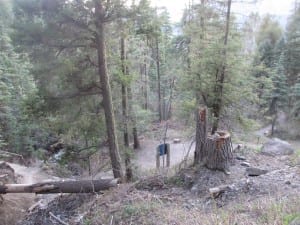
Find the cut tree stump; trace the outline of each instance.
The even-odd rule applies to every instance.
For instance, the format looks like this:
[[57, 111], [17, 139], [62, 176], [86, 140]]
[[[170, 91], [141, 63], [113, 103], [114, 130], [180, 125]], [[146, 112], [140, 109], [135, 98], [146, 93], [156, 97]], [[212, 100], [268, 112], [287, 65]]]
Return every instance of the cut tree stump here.
[[112, 187], [116, 187], [119, 179], [104, 179], [100, 180], [92, 180], [70, 181], [55, 181], [45, 182], [33, 184], [10, 184], [0, 185], [0, 194], [15, 193], [31, 193], [42, 194], [65, 193], [91, 193], [98, 192], [102, 190], [106, 190]]
[[206, 161], [205, 165], [210, 169], [215, 169], [227, 171], [228, 170], [230, 161], [233, 159], [232, 148], [231, 137], [229, 133], [230, 132], [222, 131], [218, 131], [213, 135], [209, 135], [207, 138], [205, 146], [206, 157]]
[[205, 166], [210, 169], [215, 169], [224, 171], [228, 172], [230, 162], [233, 158], [233, 151], [232, 147], [231, 136], [229, 132], [225, 131], [216, 131], [215, 134], [208, 134], [207, 129], [207, 107], [199, 108], [199, 109], [196, 115], [197, 117], [196, 143], [195, 156], [195, 164], [199, 164]]

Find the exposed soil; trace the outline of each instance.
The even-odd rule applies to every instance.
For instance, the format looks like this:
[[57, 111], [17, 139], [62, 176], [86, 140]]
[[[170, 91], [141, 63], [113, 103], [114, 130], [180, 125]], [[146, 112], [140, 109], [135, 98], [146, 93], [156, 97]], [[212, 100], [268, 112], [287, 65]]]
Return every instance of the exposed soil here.
[[[60, 224], [48, 214], [51, 212], [69, 224], [88, 224], [92, 225], [105, 224], [148, 224], [158, 225], [175, 224], [203, 224], [207, 225], [218, 224], [274, 224], [279, 225], [286, 224], [281, 217], [288, 213], [295, 215], [300, 214], [300, 163], [295, 161], [296, 155], [271, 157], [262, 155], [256, 151], [259, 147], [251, 144], [251, 148], [245, 147], [236, 152], [234, 156], [243, 156], [250, 165], [256, 167], [268, 170], [268, 173], [260, 176], [250, 177], [246, 175], [245, 168], [240, 164], [245, 161], [235, 159], [230, 169], [231, 174], [227, 175], [220, 171], [212, 171], [205, 168], [188, 168], [170, 178], [160, 175], [156, 175], [142, 179], [137, 183], [121, 185], [117, 188], [107, 191], [102, 195], [91, 196], [83, 195], [65, 195], [55, 200], [45, 209], [38, 209], [27, 218], [25, 225], [33, 225], [35, 221], [41, 221], [45, 224]], [[209, 194], [209, 188], [225, 184], [229, 185], [227, 189], [215, 198]], [[279, 218], [269, 218], [270, 221], [262, 222], [269, 216], [276, 216], [272, 207], [283, 207], [277, 213]], [[232, 213], [231, 217], [227, 218], [227, 212]], [[219, 216], [224, 214], [224, 218]]]
[[[272, 157], [259, 154], [260, 144], [248, 143], [233, 154], [246, 158], [247, 163], [254, 167], [267, 170], [266, 174], [250, 178], [246, 173], [246, 167], [240, 165], [246, 161], [235, 159], [232, 163], [230, 170], [231, 174], [227, 175], [220, 171], [212, 171], [205, 168], [186, 168], [170, 178], [160, 174], [145, 178], [136, 183], [121, 185], [103, 194], [91, 195], [63, 195], [53, 200], [48, 198], [44, 199], [50, 204], [40, 204], [24, 219], [18, 224], [27, 225], [43, 224], [52, 225], [61, 224], [60, 220], [66, 223], [75, 225], [84, 224], [125, 224], [151, 224], [155, 225], [176, 224], [205, 224], [209, 225], [216, 224], [270, 224], [283, 225], [282, 220], [265, 222], [261, 222], [266, 215], [256, 209], [260, 207], [265, 211], [278, 202], [291, 205], [287, 210], [291, 214], [300, 214], [300, 162], [298, 153], [290, 156], [280, 156]], [[36, 196], [28, 194], [21, 194], [17, 195], [5, 195], [5, 204], [0, 207], [1, 225], [13, 224], [24, 215], [25, 210], [35, 202], [39, 200]], [[156, 137], [150, 138], [148, 137], [141, 141], [142, 149], [135, 154], [135, 162], [138, 168], [142, 173], [155, 168], [156, 162], [156, 147], [163, 141]], [[176, 144], [171, 141], [175, 138], [179, 138], [176, 129], [169, 129], [167, 142], [171, 144], [171, 167], [181, 162], [187, 154], [191, 141], [187, 138]], [[28, 183], [37, 182], [51, 177], [41, 170], [39, 164], [31, 168], [11, 164], [16, 173], [20, 175], [18, 182]], [[228, 184], [228, 188], [216, 197], [209, 194], [209, 188]], [[220, 218], [216, 213], [220, 213], [219, 209], [234, 213], [231, 218]], [[300, 142], [292, 142], [296, 149], [300, 149]], [[193, 157], [194, 146], [188, 154]], [[263, 135], [264, 131], [260, 131], [259, 135]], [[238, 205], [241, 209], [234, 208]]]
[[[4, 200], [0, 206], [1, 225], [13, 225], [24, 217], [29, 207], [33, 205], [35, 202], [40, 200], [40, 197], [33, 194], [25, 194], [21, 193], [19, 194], [9, 194], [3, 195]], [[14, 170], [17, 179], [17, 183], [33, 183], [43, 181], [49, 179], [54, 177], [51, 177], [42, 170], [39, 163], [30, 167], [23, 166], [18, 164], [8, 163]], [[44, 198], [44, 205], [48, 201], [50, 201], [50, 198]]]

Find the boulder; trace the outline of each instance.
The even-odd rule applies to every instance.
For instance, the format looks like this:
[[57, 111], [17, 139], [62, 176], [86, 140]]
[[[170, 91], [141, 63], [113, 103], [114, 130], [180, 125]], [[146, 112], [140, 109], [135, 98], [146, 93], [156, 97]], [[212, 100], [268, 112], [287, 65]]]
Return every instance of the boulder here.
[[268, 171], [266, 170], [254, 167], [249, 167], [247, 168], [246, 169], [246, 174], [249, 176], [259, 176], [267, 173]]
[[265, 155], [271, 156], [290, 155], [294, 153], [295, 151], [292, 146], [288, 142], [281, 140], [277, 138], [274, 138], [272, 139], [266, 143], [264, 145], [262, 149], [261, 153]]

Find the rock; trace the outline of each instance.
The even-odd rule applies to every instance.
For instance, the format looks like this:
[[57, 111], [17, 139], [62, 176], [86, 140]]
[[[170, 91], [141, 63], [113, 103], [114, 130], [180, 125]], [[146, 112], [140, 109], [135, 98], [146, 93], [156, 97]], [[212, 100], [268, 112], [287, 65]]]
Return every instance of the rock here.
[[194, 207], [189, 204], [185, 203], [184, 202], [183, 207], [187, 208], [185, 209], [189, 209], [189, 210], [193, 208]]
[[191, 193], [195, 195], [198, 195], [199, 193], [199, 188], [197, 184], [193, 185], [193, 187], [191, 189]]
[[287, 142], [277, 138], [274, 138], [272, 139], [266, 143], [264, 145], [262, 149], [262, 154], [271, 156], [286, 155], [290, 155], [294, 153], [295, 151], [291, 145]]
[[185, 173], [184, 172], [183, 177], [184, 183], [187, 188], [188, 186], [188, 188], [192, 186], [194, 182], [194, 178], [191, 174]]
[[239, 165], [246, 167], [250, 167], [250, 163], [246, 162], [243, 162]]
[[178, 144], [176, 143], [181, 143], [181, 139], [177, 138], [175, 138], [174, 140], [173, 138], [173, 143]]
[[288, 180], [284, 182], [286, 183], [284, 184], [291, 185], [291, 181]]
[[249, 176], [259, 176], [267, 173], [268, 171], [263, 169], [252, 167], [248, 167], [250, 168], [246, 168], [246, 174]]
[[288, 224], [290, 225], [300, 225], [300, 216], [296, 217], [296, 218], [292, 220], [293, 221]]
[[245, 161], [247, 159], [243, 156], [236, 156], [236, 159], [241, 161]]

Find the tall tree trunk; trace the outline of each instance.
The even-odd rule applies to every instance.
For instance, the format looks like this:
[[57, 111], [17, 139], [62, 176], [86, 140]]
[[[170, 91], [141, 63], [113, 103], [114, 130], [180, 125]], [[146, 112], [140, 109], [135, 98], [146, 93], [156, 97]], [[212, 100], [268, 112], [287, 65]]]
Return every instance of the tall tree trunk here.
[[121, 159], [119, 151], [115, 126], [114, 110], [113, 110], [111, 90], [108, 73], [107, 72], [106, 57], [106, 53], [104, 31], [105, 28], [104, 23], [105, 11], [101, 1], [94, 0], [95, 4], [96, 26], [97, 33], [95, 34], [97, 50], [98, 62], [98, 71], [100, 79], [102, 92], [103, 102], [105, 117], [108, 140], [109, 146], [110, 156], [113, 172], [115, 178], [123, 178], [123, 172], [121, 163]]
[[159, 120], [161, 123], [162, 119], [162, 109], [161, 92], [161, 79], [160, 75], [161, 77], [160, 70], [160, 63], [159, 48], [159, 44], [158, 39], [157, 37], [155, 41], [156, 47], [156, 61], [157, 77], [157, 82], [158, 92], [157, 90], [158, 96], [158, 106]]
[[[196, 165], [200, 163], [203, 159], [203, 151], [204, 151], [203, 147], [205, 143], [207, 134], [207, 120], [206, 118], [207, 110], [204, 106], [204, 108], [201, 108], [197, 109], [195, 114], [196, 118], [196, 143], [194, 157], [194, 164]], [[201, 0], [201, 5], [202, 13], [200, 19], [200, 24], [201, 30], [200, 37], [200, 41], [203, 41], [204, 37], [204, 26], [205, 26], [204, 22], [204, 18], [205, 0]], [[202, 103], [201, 102], [201, 98], [202, 96], [200, 92], [196, 92], [196, 99], [198, 104]], [[190, 72], [191, 70], [191, 62], [189, 61], [188, 67]], [[202, 116], [205, 115], [204, 117]]]
[[[121, 93], [122, 91], [122, 107], [123, 125], [124, 145], [127, 147], [129, 147], [129, 143], [128, 126], [128, 103], [127, 86], [125, 82], [122, 82]], [[121, 51], [121, 66], [122, 76], [124, 76], [124, 79], [127, 74], [126, 68], [126, 64], [125, 59], [126, 61], [125, 43], [125, 39], [126, 38], [122, 37], [120, 42], [121, 46], [120, 53]]]
[[131, 103], [129, 105], [130, 114], [130, 118], [132, 123], [133, 129], [132, 127], [133, 142], [134, 140], [133, 148], [135, 149], [139, 149], [140, 147], [140, 143], [138, 138], [137, 125], [136, 120], [132, 107], [132, 93], [130, 85], [128, 88], [128, 98]]
[[[122, 107], [123, 125], [124, 145], [126, 149], [125, 152], [125, 159], [126, 177], [127, 181], [128, 181], [132, 180], [133, 174], [132, 175], [131, 160], [131, 154], [129, 146], [128, 122], [128, 90], [126, 82], [122, 82], [122, 88], [121, 86], [122, 92]], [[121, 55], [121, 68], [123, 77], [127, 76], [127, 72], [126, 59], [125, 38], [121, 36], [121, 47], [120, 51]]]
[[167, 119], [171, 119], [172, 115], [172, 106], [173, 94], [173, 90], [175, 86], [175, 79], [174, 77], [170, 83], [170, 94], [168, 106], [167, 113]]
[[213, 123], [212, 130], [212, 134], [213, 134], [217, 131], [219, 123], [223, 102], [223, 92], [225, 77], [226, 72], [227, 54], [227, 48], [229, 31], [230, 21], [231, 6], [232, 0], [228, 0], [228, 4], [226, 18], [226, 23], [224, 41], [223, 57], [222, 64], [220, 68], [217, 73], [216, 83], [215, 92], [215, 101], [214, 101], [212, 109], [214, 118]]
[[[144, 101], [145, 101], [144, 104], [144, 109], [147, 110], [148, 110], [148, 79], [147, 64], [147, 53], [145, 50], [144, 55], [143, 69], [144, 73], [145, 84]], [[147, 41], [146, 50], [148, 47], [148, 38]]]

